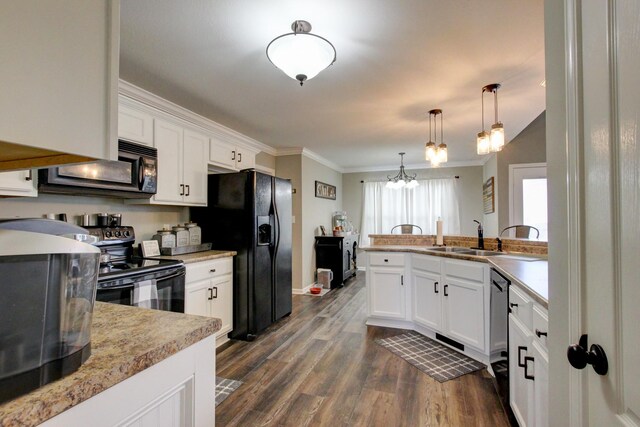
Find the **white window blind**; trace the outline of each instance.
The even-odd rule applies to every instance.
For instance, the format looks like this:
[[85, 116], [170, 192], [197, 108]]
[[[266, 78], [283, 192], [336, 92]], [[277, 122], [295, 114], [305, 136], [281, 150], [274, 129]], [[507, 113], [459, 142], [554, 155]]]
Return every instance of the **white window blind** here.
[[401, 224], [412, 224], [420, 226], [425, 234], [436, 234], [436, 220], [440, 217], [443, 221], [443, 232], [447, 235], [460, 235], [460, 216], [458, 198], [457, 180], [453, 178], [418, 180], [419, 186], [412, 189], [390, 189], [386, 187], [386, 182], [363, 182], [363, 204], [361, 226], [360, 245], [370, 245], [369, 234], [389, 234], [392, 227]]

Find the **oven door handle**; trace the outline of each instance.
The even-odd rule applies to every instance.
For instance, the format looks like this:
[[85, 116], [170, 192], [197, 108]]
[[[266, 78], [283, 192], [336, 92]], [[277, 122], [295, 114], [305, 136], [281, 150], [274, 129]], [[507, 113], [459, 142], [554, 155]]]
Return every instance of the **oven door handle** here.
[[[178, 272], [168, 276], [164, 276], [157, 278], [156, 279], [156, 283], [182, 276], [186, 276], [184, 271], [180, 271]], [[131, 288], [134, 286], [134, 282], [123, 285], [103, 288], [98, 287], [98, 291], [105, 290], [117, 290], [122, 289]]]

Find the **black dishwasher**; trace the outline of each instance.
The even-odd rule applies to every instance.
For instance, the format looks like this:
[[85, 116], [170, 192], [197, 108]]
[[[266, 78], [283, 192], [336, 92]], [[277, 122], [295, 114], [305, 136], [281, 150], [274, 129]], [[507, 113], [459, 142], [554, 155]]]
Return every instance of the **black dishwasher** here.
[[[491, 294], [490, 305], [491, 317], [490, 326], [491, 366], [495, 376], [497, 390], [504, 408], [506, 409], [510, 408], [509, 401], [508, 340], [508, 289], [511, 282], [497, 270], [492, 268], [490, 277], [491, 283]], [[508, 415], [511, 410], [507, 410]]]

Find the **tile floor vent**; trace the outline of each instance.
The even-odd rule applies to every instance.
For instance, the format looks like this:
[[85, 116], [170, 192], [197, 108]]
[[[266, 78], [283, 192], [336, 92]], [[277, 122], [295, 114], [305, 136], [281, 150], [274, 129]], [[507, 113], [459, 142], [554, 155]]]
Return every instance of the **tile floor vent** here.
[[438, 333], [436, 333], [436, 339], [462, 351], [464, 351], [464, 345], [456, 341], [442, 335]]

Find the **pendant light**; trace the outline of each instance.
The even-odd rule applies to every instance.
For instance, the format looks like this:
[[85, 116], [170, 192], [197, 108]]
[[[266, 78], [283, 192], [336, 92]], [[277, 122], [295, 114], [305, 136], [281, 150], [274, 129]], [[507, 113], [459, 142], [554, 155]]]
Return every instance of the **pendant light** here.
[[432, 141], [431, 137], [432, 133], [432, 125], [431, 127], [432, 119], [432, 111], [434, 111], [435, 110], [431, 110], [430, 112], [429, 110], [429, 140], [426, 144], [425, 149], [425, 158], [426, 160], [431, 162], [434, 158], [436, 155], [437, 148], [436, 143]]
[[[443, 138], [443, 114], [441, 109], [433, 109], [429, 111], [430, 123], [430, 139], [431, 137], [431, 116], [433, 116], [434, 128], [434, 138], [436, 142], [431, 142], [432, 146], [430, 151], [429, 142], [427, 145], [426, 155], [431, 164], [432, 167], [438, 167], [442, 163], [446, 163], [448, 160], [448, 150]], [[437, 138], [437, 116], [440, 115], [440, 144], [436, 146]]]
[[[497, 83], [487, 85], [482, 88], [482, 131], [477, 136], [477, 154], [482, 155], [491, 153], [501, 151], [504, 146], [505, 140], [504, 129], [503, 125], [498, 118], [498, 103], [497, 92], [501, 85]], [[491, 127], [491, 131], [490, 133], [484, 130], [484, 92], [492, 92], [494, 95], [494, 114], [495, 122]]]
[[336, 59], [336, 51], [333, 45], [323, 37], [310, 33], [312, 27], [309, 22], [302, 20], [296, 20], [291, 24], [292, 33], [287, 33], [273, 39], [267, 47], [266, 52], [268, 59], [278, 68], [290, 77], [299, 81], [301, 86], [306, 81], [311, 79], [323, 70], [334, 63]]
[[400, 152], [399, 154], [401, 157], [401, 164], [399, 172], [394, 176], [388, 176], [388, 181], [386, 185], [387, 188], [399, 189], [405, 187], [409, 189], [417, 187], [419, 185], [416, 179], [416, 174], [412, 175], [408, 175], [405, 171], [403, 160], [404, 152]]

